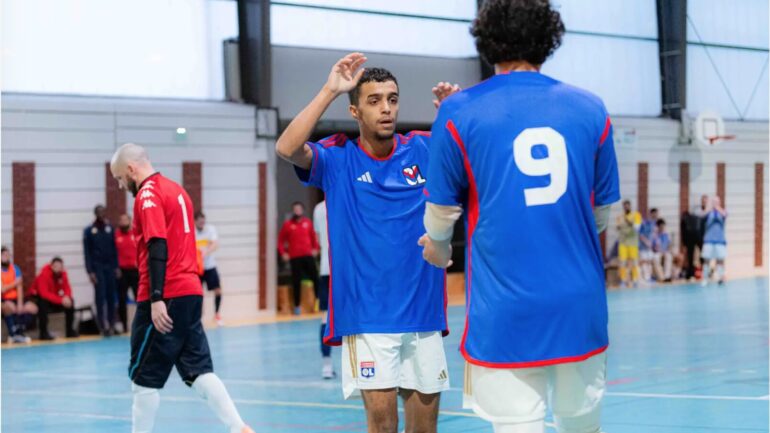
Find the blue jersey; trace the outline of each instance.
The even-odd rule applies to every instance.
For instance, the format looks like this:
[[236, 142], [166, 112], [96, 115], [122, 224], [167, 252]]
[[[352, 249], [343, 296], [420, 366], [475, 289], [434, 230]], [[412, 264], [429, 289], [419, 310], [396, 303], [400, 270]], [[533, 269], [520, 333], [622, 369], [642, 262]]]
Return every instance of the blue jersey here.
[[648, 241], [652, 242], [654, 235], [655, 225], [655, 221], [651, 219], [646, 219], [641, 225], [639, 231], [640, 238], [639, 243], [639, 249], [643, 251], [650, 250], [650, 247], [642, 241], [641, 237], [644, 236]]
[[726, 216], [721, 215], [717, 210], [713, 210], [707, 214], [705, 218], [705, 226], [704, 243], [726, 244], [725, 228]]
[[308, 143], [313, 152], [312, 166], [307, 170], [296, 168], [298, 176], [304, 183], [323, 189], [326, 194], [330, 267], [330, 297], [327, 326], [324, 341], [330, 344], [339, 344], [342, 336], [366, 333], [395, 333], [447, 330], [446, 310], [445, 272], [428, 264], [422, 257], [422, 249], [416, 242], [424, 234], [423, 219], [425, 208], [424, 189], [428, 164], [428, 132], [413, 132], [407, 135], [395, 135], [392, 154], [384, 159], [368, 155], [359, 145], [340, 133], [316, 143]]
[[578, 361], [604, 351], [608, 345], [607, 314], [603, 260], [591, 203], [607, 205], [619, 200], [619, 182], [610, 121], [602, 101], [596, 96], [538, 73], [518, 72], [496, 76], [444, 100], [432, 129], [431, 163], [428, 175], [428, 201], [437, 205], [465, 205], [466, 227], [466, 325], [459, 350], [470, 363], [497, 368], [522, 368]]

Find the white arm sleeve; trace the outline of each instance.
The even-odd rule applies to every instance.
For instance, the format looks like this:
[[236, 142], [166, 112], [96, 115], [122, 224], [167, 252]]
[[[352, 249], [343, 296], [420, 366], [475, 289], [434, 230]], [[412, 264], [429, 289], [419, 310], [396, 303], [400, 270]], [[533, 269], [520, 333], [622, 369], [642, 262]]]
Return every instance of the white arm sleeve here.
[[606, 230], [609, 221], [611, 205], [606, 205], [602, 206], [598, 206], [593, 209], [594, 216], [597, 228], [597, 233], [601, 233]]
[[431, 203], [426, 203], [426, 209], [424, 217], [424, 223], [427, 233], [431, 239], [438, 241], [444, 241], [452, 238], [454, 224], [459, 219], [462, 214], [462, 208], [459, 206], [451, 206], [439, 205]]

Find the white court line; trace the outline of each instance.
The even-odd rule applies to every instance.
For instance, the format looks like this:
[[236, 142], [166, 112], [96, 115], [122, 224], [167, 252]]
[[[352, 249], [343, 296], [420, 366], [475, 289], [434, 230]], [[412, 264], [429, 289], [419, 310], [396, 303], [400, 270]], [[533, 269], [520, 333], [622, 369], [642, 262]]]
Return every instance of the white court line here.
[[[729, 401], [755, 401], [770, 400], [767, 395], [755, 397], [747, 396], [705, 395], [693, 394], [637, 393], [633, 392], [604, 392], [607, 397], [628, 397], [662, 399], [722, 400]], [[334, 390], [339, 388], [339, 381], [321, 381], [315, 380], [303, 381], [269, 380], [227, 379], [221, 379], [225, 384], [248, 385], [257, 387], [309, 388]], [[111, 380], [113, 376], [91, 375], [64, 375], [39, 372], [24, 372], [16, 375], [31, 377], [50, 377], [75, 379]], [[451, 387], [446, 391], [457, 392], [462, 392], [463, 388]], [[83, 393], [85, 397], [92, 396], [97, 397], [102, 394]], [[39, 392], [37, 391], [13, 391], [17, 392]]]
[[118, 416], [99, 414], [72, 412], [52, 412], [46, 411], [42, 413], [38, 410], [18, 409], [14, 409], [14, 413], [28, 413], [37, 415], [38, 417], [42, 415], [49, 415], [63, 417], [71, 417], [91, 419], [111, 420], [128, 421], [130, 422], [132, 418], [127, 416]]
[[[365, 410], [364, 405], [339, 404], [329, 403], [285, 401], [243, 399], [233, 399], [233, 402], [239, 405], [286, 407], [316, 408], [350, 410], [355, 411], [361, 411]], [[35, 396], [51, 396], [106, 399], [115, 400], [133, 400], [133, 395], [125, 393], [113, 394], [108, 394], [84, 392], [72, 392], [68, 393], [28, 390], [5, 390], [4, 394]], [[161, 396], [163, 401], [186, 402], [201, 402], [202, 398], [196, 397], [170, 396]], [[470, 412], [446, 411], [439, 411], [439, 415], [478, 418], [478, 416]], [[84, 416], [99, 417], [106, 419], [129, 419], [131, 418], [115, 417], [106, 415], [88, 414], [79, 414]], [[399, 408], [399, 412], [403, 412], [403, 408]], [[546, 423], [551, 428], [552, 424]]]
[[753, 397], [739, 396], [707, 395], [679, 394], [667, 394], [645, 393], [623, 392], [608, 392], [604, 394], [608, 396], [625, 397], [654, 398], [667, 399], [684, 399], [707, 400], [726, 400], [749, 401], [755, 401], [768, 400], [768, 396]]

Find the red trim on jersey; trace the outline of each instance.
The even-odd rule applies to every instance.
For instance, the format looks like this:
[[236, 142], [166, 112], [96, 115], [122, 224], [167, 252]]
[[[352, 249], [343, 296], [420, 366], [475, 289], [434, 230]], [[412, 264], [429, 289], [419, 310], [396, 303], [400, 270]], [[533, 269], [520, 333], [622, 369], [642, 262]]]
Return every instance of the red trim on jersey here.
[[309, 176], [308, 181], [312, 181], [316, 169], [318, 158], [318, 149], [315, 149], [311, 143], [311, 149], [313, 153], [313, 159], [311, 167], [310, 178]]
[[318, 142], [323, 145], [325, 149], [326, 148], [343, 145], [348, 139], [346, 135], [342, 133], [337, 133]]
[[430, 197], [429, 190], [428, 192], [427, 188], [423, 188], [423, 193], [426, 197]]
[[606, 119], [604, 130], [601, 136], [599, 144], [600, 148], [603, 145], [609, 133], [611, 122], [609, 115]]
[[559, 364], [571, 363], [583, 361], [605, 351], [609, 346], [605, 346], [585, 354], [574, 356], [527, 362], [499, 363], [487, 362], [474, 359], [463, 350], [461, 349], [462, 355], [469, 363], [489, 368], [499, 368], [503, 369], [514, 368], [524, 368], [541, 367]]
[[[329, 272], [329, 282], [328, 305], [328, 320], [327, 325], [329, 329], [329, 335], [323, 338], [323, 343], [330, 346], [340, 346], [342, 342], [334, 342], [331, 340], [335, 337], [334, 328], [334, 317], [333, 288], [333, 277], [331, 237], [329, 235], [328, 215], [327, 214], [326, 224], [328, 244]], [[327, 196], [327, 207], [328, 205], [328, 194]]]
[[360, 137], [358, 137], [356, 141], [358, 148], [362, 150], [366, 155], [373, 159], [377, 161], [384, 161], [388, 160], [392, 157], [395, 152], [397, 145], [397, 140], [395, 136], [393, 139], [393, 146], [390, 153], [386, 156], [381, 158], [373, 155], [366, 150], [360, 143]]
[[467, 294], [466, 319], [465, 328], [461, 339], [460, 348], [461, 353], [466, 356], [465, 346], [469, 325], [469, 317], [467, 313], [470, 307], [470, 296], [472, 276], [472, 264], [471, 260], [472, 244], [472, 237], [475, 231], [479, 217], [479, 211], [478, 192], [476, 183], [472, 168], [469, 160], [466, 148], [453, 122], [448, 120], [446, 126], [450, 134], [462, 153], [464, 165], [468, 178], [469, 187], [468, 212], [468, 226], [466, 247], [467, 261], [467, 267], [466, 288]]

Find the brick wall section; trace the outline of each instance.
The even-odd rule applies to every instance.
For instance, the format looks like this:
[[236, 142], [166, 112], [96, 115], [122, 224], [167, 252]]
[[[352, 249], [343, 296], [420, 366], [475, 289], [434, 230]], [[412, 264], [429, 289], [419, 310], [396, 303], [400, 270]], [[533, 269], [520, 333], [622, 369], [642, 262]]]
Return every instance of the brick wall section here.
[[725, 185], [726, 181], [726, 165], [723, 161], [716, 164], [716, 190], [717, 196], [719, 196], [722, 202], [722, 206], [726, 208], [726, 189]]
[[759, 267], [763, 266], [763, 258], [764, 254], [763, 249], [764, 223], [764, 163], [755, 163], [755, 170], [755, 233], [754, 237], [755, 241], [755, 258], [754, 262], [755, 266]]
[[[680, 216], [689, 209], [690, 179], [690, 164], [687, 162], [680, 162], [680, 171], [679, 182], [680, 180], [679, 212]], [[683, 241], [680, 245], [680, 249], [683, 253], [685, 248]]]
[[113, 226], [117, 226], [119, 217], [122, 214], [126, 213], [127, 207], [126, 192], [120, 189], [118, 182], [114, 179], [110, 170], [110, 164], [108, 161], [105, 165], [105, 201], [107, 212], [107, 217]]
[[638, 210], [644, 218], [647, 216], [648, 208], [648, 199], [649, 195], [648, 192], [648, 178], [649, 166], [647, 162], [639, 162], [638, 165]]
[[35, 162], [13, 162], [12, 167], [12, 190], [13, 210], [12, 214], [13, 234], [13, 260], [20, 268], [26, 282], [25, 287], [29, 287], [36, 274], [36, 220], [35, 195], [36, 191], [35, 182]]
[[679, 178], [680, 182], [679, 211], [681, 214], [689, 209], [690, 179], [690, 166], [689, 162], [680, 162], [680, 174]]
[[267, 164], [263, 162], [258, 164], [258, 260], [258, 310], [265, 310], [267, 307], [267, 256], [268, 258], [267, 244]]
[[183, 162], [183, 188], [186, 190], [192, 201], [194, 212], [200, 211], [202, 204], [202, 162]]

